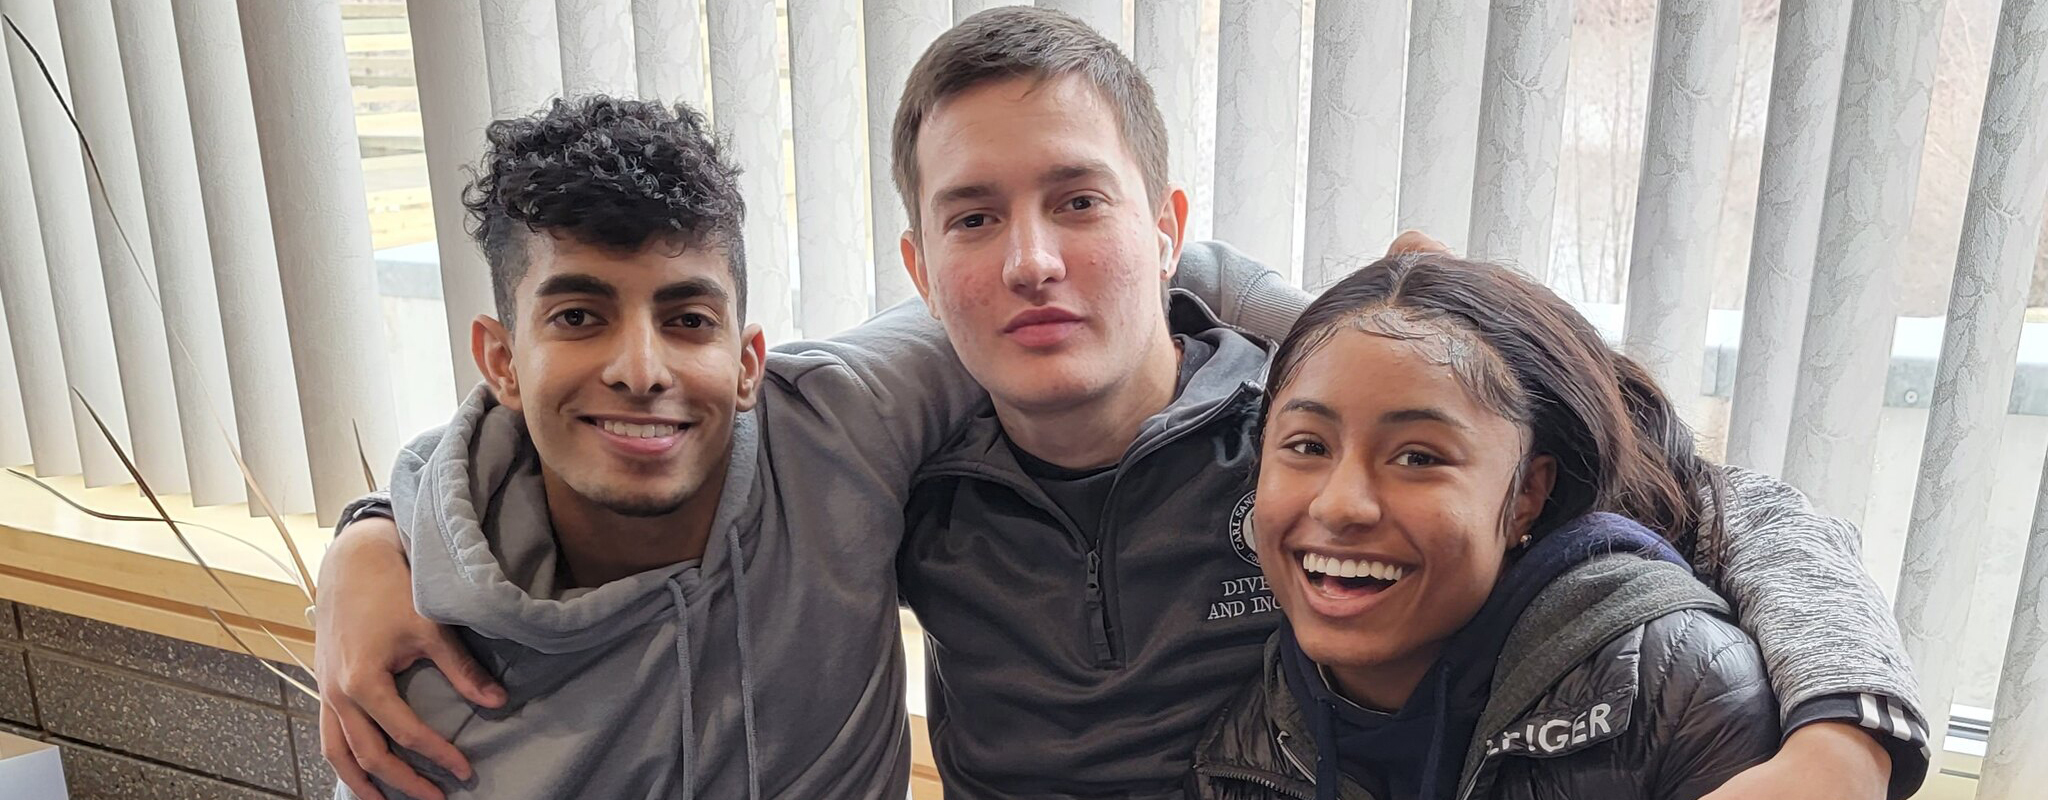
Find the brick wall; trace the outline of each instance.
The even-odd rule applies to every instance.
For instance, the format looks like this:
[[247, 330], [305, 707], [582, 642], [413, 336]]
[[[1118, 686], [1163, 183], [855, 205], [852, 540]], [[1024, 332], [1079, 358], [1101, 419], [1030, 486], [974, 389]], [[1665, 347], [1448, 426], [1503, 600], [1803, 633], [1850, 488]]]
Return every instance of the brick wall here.
[[269, 671], [256, 658], [0, 599], [0, 730], [60, 745], [70, 797], [76, 800], [259, 800], [331, 798], [334, 779], [319, 753], [316, 703]]

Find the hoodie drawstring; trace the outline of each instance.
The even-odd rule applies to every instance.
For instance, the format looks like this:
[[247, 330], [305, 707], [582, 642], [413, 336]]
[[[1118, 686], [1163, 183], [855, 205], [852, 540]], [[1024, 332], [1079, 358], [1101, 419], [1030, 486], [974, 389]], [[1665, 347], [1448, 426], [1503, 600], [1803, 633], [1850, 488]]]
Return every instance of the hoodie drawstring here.
[[1323, 706], [1322, 713], [1315, 715], [1315, 729], [1316, 773], [1314, 780], [1317, 800], [1338, 800], [1342, 784], [1342, 777], [1336, 750], [1336, 734], [1334, 722], [1338, 713], [1337, 707], [1330, 702], [1318, 700]]
[[688, 648], [689, 628], [688, 615], [684, 592], [677, 580], [672, 577], [666, 581], [677, 619], [676, 652], [680, 668], [681, 684], [679, 688], [681, 708], [682, 774], [683, 800], [695, 800], [695, 728], [693, 708], [693, 670]]
[[[760, 795], [753, 678], [751, 667], [751, 648], [749, 642], [744, 560], [737, 528], [728, 527], [728, 538], [734, 565], [734, 593], [737, 604], [737, 631], [744, 734], [747, 756], [749, 800], [759, 800]], [[694, 800], [697, 777], [695, 773], [695, 722], [693, 708], [694, 675], [688, 647], [689, 627], [686, 596], [679, 582], [671, 576], [666, 582], [677, 619], [676, 653], [680, 669], [682, 730], [683, 800]]]
[[737, 607], [736, 635], [738, 647], [744, 734], [748, 763], [749, 800], [759, 800], [759, 760], [757, 751], [753, 676], [751, 671], [748, 626], [748, 604], [745, 586], [746, 576], [745, 555], [740, 538], [738, 526], [730, 524], [727, 528], [728, 540], [734, 568], [734, 591]]

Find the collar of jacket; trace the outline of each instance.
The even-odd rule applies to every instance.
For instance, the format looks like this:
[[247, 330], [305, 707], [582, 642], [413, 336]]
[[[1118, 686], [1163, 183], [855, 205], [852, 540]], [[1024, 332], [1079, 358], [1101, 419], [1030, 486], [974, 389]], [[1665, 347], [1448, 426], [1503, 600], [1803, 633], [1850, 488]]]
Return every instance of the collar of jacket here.
[[[1489, 698], [1462, 763], [1459, 798], [1472, 797], [1486, 767], [1503, 755], [1554, 759], [1624, 734], [1632, 722], [1631, 708], [1640, 688], [1640, 628], [1651, 620], [1682, 610], [1698, 608], [1726, 614], [1727, 605], [1680, 566], [1628, 555], [1611, 555], [1587, 561], [1553, 582], [1523, 613], [1504, 648]], [[1276, 636], [1267, 642], [1264, 671], [1255, 705], [1262, 705], [1264, 734], [1277, 758], [1220, 752], [1215, 741], [1229, 733], [1220, 729], [1207, 736], [1195, 763], [1200, 774], [1266, 783], [1283, 796], [1313, 798], [1313, 744], [1306, 717], [1284, 681]], [[1339, 795], [1345, 800], [1371, 800], [1371, 795], [1347, 777]]]
[[[1174, 289], [1168, 293], [1168, 321], [1171, 334], [1200, 339], [1215, 348], [1213, 353], [1201, 363], [1182, 366], [1194, 370], [1169, 405], [1146, 420], [1120, 462], [1124, 465], [1234, 413], [1254, 413], [1264, 391], [1265, 369], [1273, 347], [1270, 342], [1220, 321], [1201, 300], [1184, 290]], [[1001, 425], [990, 402], [985, 400], [973, 419], [919, 469], [916, 482], [943, 476], [975, 476], [1014, 486], [1043, 505], [1050, 507], [1004, 443]]]

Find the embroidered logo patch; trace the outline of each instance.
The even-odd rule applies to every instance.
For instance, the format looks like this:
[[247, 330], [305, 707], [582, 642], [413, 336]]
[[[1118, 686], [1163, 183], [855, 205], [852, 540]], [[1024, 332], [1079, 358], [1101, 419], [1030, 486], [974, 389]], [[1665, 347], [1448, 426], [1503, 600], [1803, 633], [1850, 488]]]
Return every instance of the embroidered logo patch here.
[[1244, 560], [1254, 566], [1259, 566], [1252, 513], [1254, 506], [1255, 492], [1248, 492], [1235, 506], [1230, 516], [1228, 527], [1229, 539], [1237, 554]]

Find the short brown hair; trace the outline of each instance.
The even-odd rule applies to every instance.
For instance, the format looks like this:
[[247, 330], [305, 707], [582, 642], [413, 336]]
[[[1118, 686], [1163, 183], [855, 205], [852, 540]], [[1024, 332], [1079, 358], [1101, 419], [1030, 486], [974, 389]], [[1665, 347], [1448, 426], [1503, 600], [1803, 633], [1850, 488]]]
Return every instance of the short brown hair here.
[[1133, 63], [1111, 42], [1085, 23], [1064, 13], [1027, 6], [1009, 6], [978, 12], [936, 38], [911, 70], [894, 122], [892, 142], [893, 178], [914, 231], [920, 225], [920, 173], [914, 156], [922, 125], [940, 102], [986, 83], [1022, 77], [1048, 79], [1079, 73], [1109, 102], [1116, 114], [1123, 140], [1140, 166], [1149, 201], [1156, 202], [1166, 194], [1168, 147], [1166, 130], [1151, 87]]

